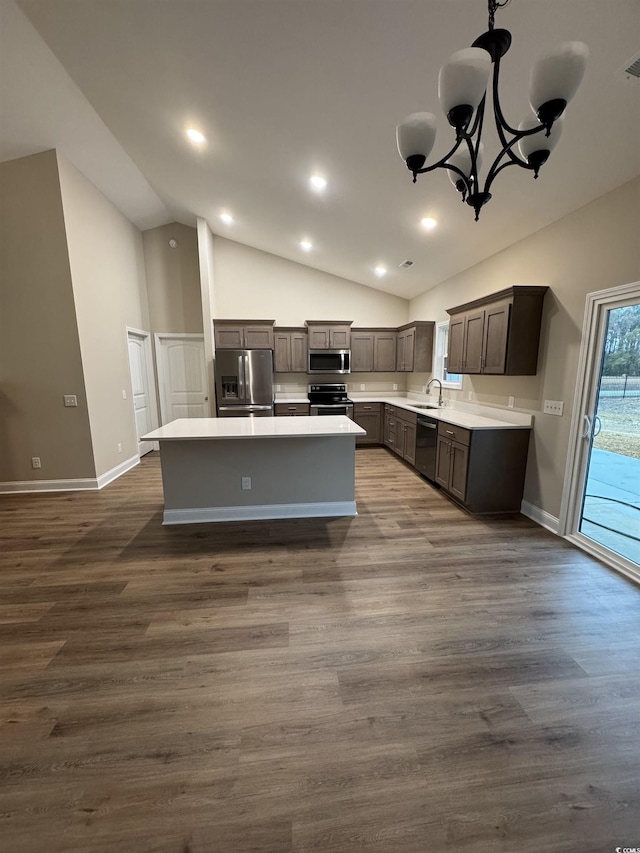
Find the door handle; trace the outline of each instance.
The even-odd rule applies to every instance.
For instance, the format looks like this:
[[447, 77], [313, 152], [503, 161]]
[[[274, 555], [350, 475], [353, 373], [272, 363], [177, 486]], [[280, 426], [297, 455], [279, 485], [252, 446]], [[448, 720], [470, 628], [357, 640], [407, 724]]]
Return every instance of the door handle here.
[[586, 439], [590, 437], [592, 430], [592, 422], [590, 417], [585, 414], [584, 417], [584, 427], [581, 438]]
[[601, 419], [597, 416], [595, 416], [595, 420], [594, 421], [595, 427], [593, 435], [594, 438], [600, 434], [602, 428], [602, 424]]

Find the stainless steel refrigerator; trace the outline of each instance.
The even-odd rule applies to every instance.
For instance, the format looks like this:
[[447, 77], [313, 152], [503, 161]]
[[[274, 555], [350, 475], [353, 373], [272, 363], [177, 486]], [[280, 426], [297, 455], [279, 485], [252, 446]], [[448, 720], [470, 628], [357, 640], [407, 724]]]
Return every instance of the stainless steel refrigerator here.
[[216, 380], [217, 412], [219, 417], [273, 417], [273, 354], [271, 350], [260, 349], [246, 350], [225, 350], [216, 350], [215, 368]]

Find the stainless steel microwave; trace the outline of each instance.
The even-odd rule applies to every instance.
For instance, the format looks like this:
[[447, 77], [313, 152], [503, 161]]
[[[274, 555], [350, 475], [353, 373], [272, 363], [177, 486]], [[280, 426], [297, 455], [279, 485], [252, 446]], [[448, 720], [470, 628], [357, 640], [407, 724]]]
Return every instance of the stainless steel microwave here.
[[350, 373], [350, 350], [309, 350], [308, 355], [308, 374], [346, 374]]

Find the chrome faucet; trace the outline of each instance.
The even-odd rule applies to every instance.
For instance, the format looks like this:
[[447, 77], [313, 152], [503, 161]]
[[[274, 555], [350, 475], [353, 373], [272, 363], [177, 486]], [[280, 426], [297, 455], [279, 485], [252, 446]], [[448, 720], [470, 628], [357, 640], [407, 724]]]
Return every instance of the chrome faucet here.
[[437, 382], [439, 386], [438, 408], [443, 406], [442, 385], [441, 381], [437, 378], [433, 378], [426, 384], [425, 391], [425, 395], [428, 395], [430, 390], [431, 385], [435, 382]]

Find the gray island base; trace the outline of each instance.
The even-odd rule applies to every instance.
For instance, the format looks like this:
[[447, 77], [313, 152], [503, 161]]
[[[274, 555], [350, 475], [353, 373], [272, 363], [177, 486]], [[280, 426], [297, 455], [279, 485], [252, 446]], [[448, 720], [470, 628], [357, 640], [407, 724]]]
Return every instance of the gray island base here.
[[164, 525], [174, 524], [290, 518], [355, 516], [355, 437], [367, 433], [346, 416], [321, 416], [302, 418], [205, 418], [176, 420], [144, 436], [144, 440], [159, 441], [164, 495]]

